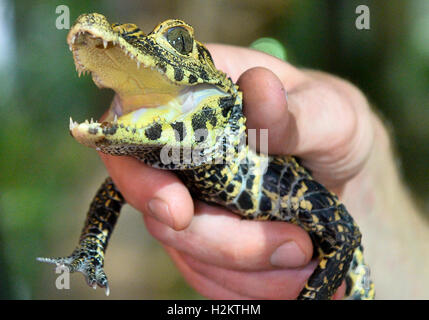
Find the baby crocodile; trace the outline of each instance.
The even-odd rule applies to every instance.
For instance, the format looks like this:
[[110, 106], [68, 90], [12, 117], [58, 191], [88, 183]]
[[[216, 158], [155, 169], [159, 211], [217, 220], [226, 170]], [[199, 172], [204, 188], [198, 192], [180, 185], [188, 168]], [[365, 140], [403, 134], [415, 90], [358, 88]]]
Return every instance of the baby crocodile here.
[[[107, 115], [103, 122], [86, 121], [79, 124], [70, 119], [70, 133], [78, 142], [108, 154], [132, 156], [153, 167], [174, 171], [189, 189], [195, 198], [221, 205], [246, 219], [287, 221], [302, 227], [311, 237], [319, 263], [299, 295], [298, 299], [330, 299], [345, 279], [347, 285], [346, 296], [353, 299], [373, 299], [374, 287], [369, 278], [369, 268], [364, 264], [360, 230], [338, 197], [312, 178], [309, 172], [293, 156], [270, 156], [256, 153], [246, 145], [246, 131], [245, 118], [242, 112], [242, 94], [229, 77], [215, 68], [211, 55], [204, 45], [194, 39], [193, 27], [181, 20], [168, 20], [161, 23], [147, 36], [134, 24], [109, 24], [103, 15], [94, 13], [81, 15], [70, 30], [67, 39], [79, 74], [89, 72], [98, 87], [111, 88], [117, 93]], [[104, 287], [109, 293], [108, 280], [103, 270], [105, 250], [125, 200], [111, 178], [107, 178], [96, 194], [91, 204], [78, 246], [70, 256], [61, 258], [37, 258], [42, 261], [67, 267], [70, 272], [80, 271], [84, 274], [89, 285]]]

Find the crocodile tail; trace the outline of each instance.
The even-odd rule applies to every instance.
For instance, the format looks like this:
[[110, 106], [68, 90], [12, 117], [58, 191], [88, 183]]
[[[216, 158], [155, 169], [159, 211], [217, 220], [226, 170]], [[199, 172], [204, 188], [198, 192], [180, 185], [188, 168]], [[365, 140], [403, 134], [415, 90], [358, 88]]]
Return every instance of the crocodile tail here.
[[345, 299], [356, 300], [370, 300], [374, 299], [375, 295], [374, 284], [370, 278], [370, 269], [365, 263], [363, 256], [363, 247], [359, 246], [355, 250], [350, 268], [346, 276], [346, 290]]

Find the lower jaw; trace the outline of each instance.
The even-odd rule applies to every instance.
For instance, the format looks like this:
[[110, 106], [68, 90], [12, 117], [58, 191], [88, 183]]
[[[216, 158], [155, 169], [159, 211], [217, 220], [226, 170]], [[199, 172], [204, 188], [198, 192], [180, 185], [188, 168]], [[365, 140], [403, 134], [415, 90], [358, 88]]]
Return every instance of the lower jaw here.
[[162, 120], [170, 123], [182, 115], [180, 105], [180, 101], [177, 99], [172, 99], [166, 104], [153, 107], [128, 108], [124, 108], [118, 96], [116, 94], [109, 109], [109, 110], [100, 121], [125, 125], [123, 126], [137, 127], [141, 128], [149, 125], [156, 121]]

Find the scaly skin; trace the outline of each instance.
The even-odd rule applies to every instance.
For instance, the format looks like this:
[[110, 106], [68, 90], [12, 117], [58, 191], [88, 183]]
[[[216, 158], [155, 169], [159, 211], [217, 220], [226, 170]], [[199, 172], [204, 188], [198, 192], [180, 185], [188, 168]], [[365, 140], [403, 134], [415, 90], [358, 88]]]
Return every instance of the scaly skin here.
[[[70, 119], [70, 132], [78, 142], [108, 154], [132, 156], [153, 167], [175, 171], [196, 198], [221, 205], [247, 219], [288, 221], [305, 229], [312, 238], [319, 264], [299, 295], [298, 299], [329, 299], [345, 279], [347, 285], [346, 296], [355, 299], [373, 299], [375, 288], [369, 278], [369, 268], [364, 264], [360, 230], [337, 196], [312, 179], [310, 173], [291, 156], [280, 157], [257, 154], [246, 146], [246, 133], [245, 118], [242, 112], [242, 96], [236, 85], [224, 74], [216, 69], [207, 48], [194, 39], [193, 28], [181, 20], [168, 20], [158, 25], [148, 36], [132, 24], [109, 24], [103, 15], [87, 14], [79, 17], [69, 33], [68, 40], [78, 72], [90, 72], [97, 86], [113, 88], [117, 94], [104, 122], [86, 122], [79, 124]], [[40, 258], [41, 261], [68, 266], [71, 272], [79, 271], [85, 274], [88, 284], [108, 288], [107, 278], [103, 270], [105, 251], [124, 200], [109, 177], [97, 193], [89, 211], [79, 244], [70, 257], [56, 259]]]

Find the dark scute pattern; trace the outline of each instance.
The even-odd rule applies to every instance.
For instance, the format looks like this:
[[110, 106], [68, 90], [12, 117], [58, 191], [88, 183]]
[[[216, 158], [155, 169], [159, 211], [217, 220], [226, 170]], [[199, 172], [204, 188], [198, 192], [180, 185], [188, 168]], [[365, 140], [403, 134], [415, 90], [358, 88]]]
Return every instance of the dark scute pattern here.
[[307, 193], [304, 197], [305, 199], [311, 202], [312, 206], [312, 210], [321, 210], [333, 206], [329, 203], [328, 198], [331, 196], [326, 192], [318, 192], [316, 193], [309, 194]]
[[248, 190], [252, 189], [253, 185], [253, 184], [255, 177], [256, 176], [252, 175], [251, 176], [250, 175], [248, 179], [247, 177], [246, 184], [246, 189], [250, 189]]
[[184, 122], [175, 122], [171, 124], [171, 126], [175, 132], [175, 135], [176, 141], [183, 141], [183, 140], [186, 135], [186, 129], [183, 123]]
[[152, 140], [156, 140], [160, 138], [162, 133], [162, 127], [160, 124], [156, 123], [150, 127], [145, 130], [145, 134], [148, 139]]
[[326, 192], [327, 190], [321, 184], [314, 180], [307, 179], [305, 182], [309, 190], [309, 192], [315, 192], [324, 191]]
[[259, 205], [259, 209], [263, 212], [269, 212], [272, 210], [272, 206], [271, 199], [264, 193], [263, 193], [260, 200]]
[[192, 122], [192, 127], [194, 131], [194, 132], [200, 129], [206, 129], [206, 119], [205, 119], [203, 114], [196, 114], [192, 117], [191, 124]]
[[180, 82], [181, 81], [182, 81], [184, 77], [184, 73], [182, 69], [178, 68], [175, 68], [174, 71], [174, 76], [175, 80]]
[[223, 191], [219, 194], [219, 198], [223, 201], [227, 201], [228, 197], [228, 194], [224, 191]]
[[242, 164], [240, 164], [240, 171], [243, 176], [246, 176], [248, 172], [248, 167], [250, 166], [246, 163]]
[[211, 60], [212, 64], [213, 62], [214, 64], [213, 59], [210, 53], [205, 47], [201, 46], [197, 46], [199, 58], [199, 60], [205, 63], [205, 59], [206, 57]]
[[114, 135], [116, 132], [118, 128], [118, 126], [116, 125], [111, 125], [113, 126], [109, 126], [103, 127], [103, 134], [108, 135]]
[[192, 84], [196, 82], [197, 82], [198, 78], [197, 80], [197, 76], [196, 78], [195, 76], [191, 74], [189, 77], [189, 83]]
[[[267, 170], [264, 176], [263, 177], [263, 187], [267, 189], [269, 192], [278, 193], [279, 191], [279, 183], [280, 175], [279, 166], [276, 164], [271, 162], [268, 166]], [[289, 187], [287, 186], [283, 186], [283, 183], [281, 189], [284, 187]]]
[[221, 97], [219, 100], [219, 105], [222, 110], [222, 113], [223, 117], [227, 117], [228, 114], [231, 110], [234, 105], [236, 98], [235, 96], [228, 96], [226, 97]]
[[248, 192], [244, 191], [240, 194], [240, 195], [237, 201], [238, 205], [244, 210], [248, 210], [253, 208], [253, 204], [250, 196]]
[[215, 174], [210, 175], [207, 179], [209, 181], [213, 183], [218, 183], [219, 179], [219, 177]]
[[235, 188], [233, 184], [229, 184], [226, 188], [226, 190], [228, 193], [232, 193], [233, 192]]
[[98, 128], [94, 128], [90, 127], [88, 130], [89, 133], [92, 134], [96, 135], [98, 132]]
[[214, 110], [212, 108], [208, 107], [203, 107], [203, 108], [200, 113], [195, 114], [192, 118], [192, 127], [194, 131], [196, 131], [200, 129], [207, 129], [206, 122], [210, 122], [212, 126], [215, 126], [217, 122], [216, 114]]

